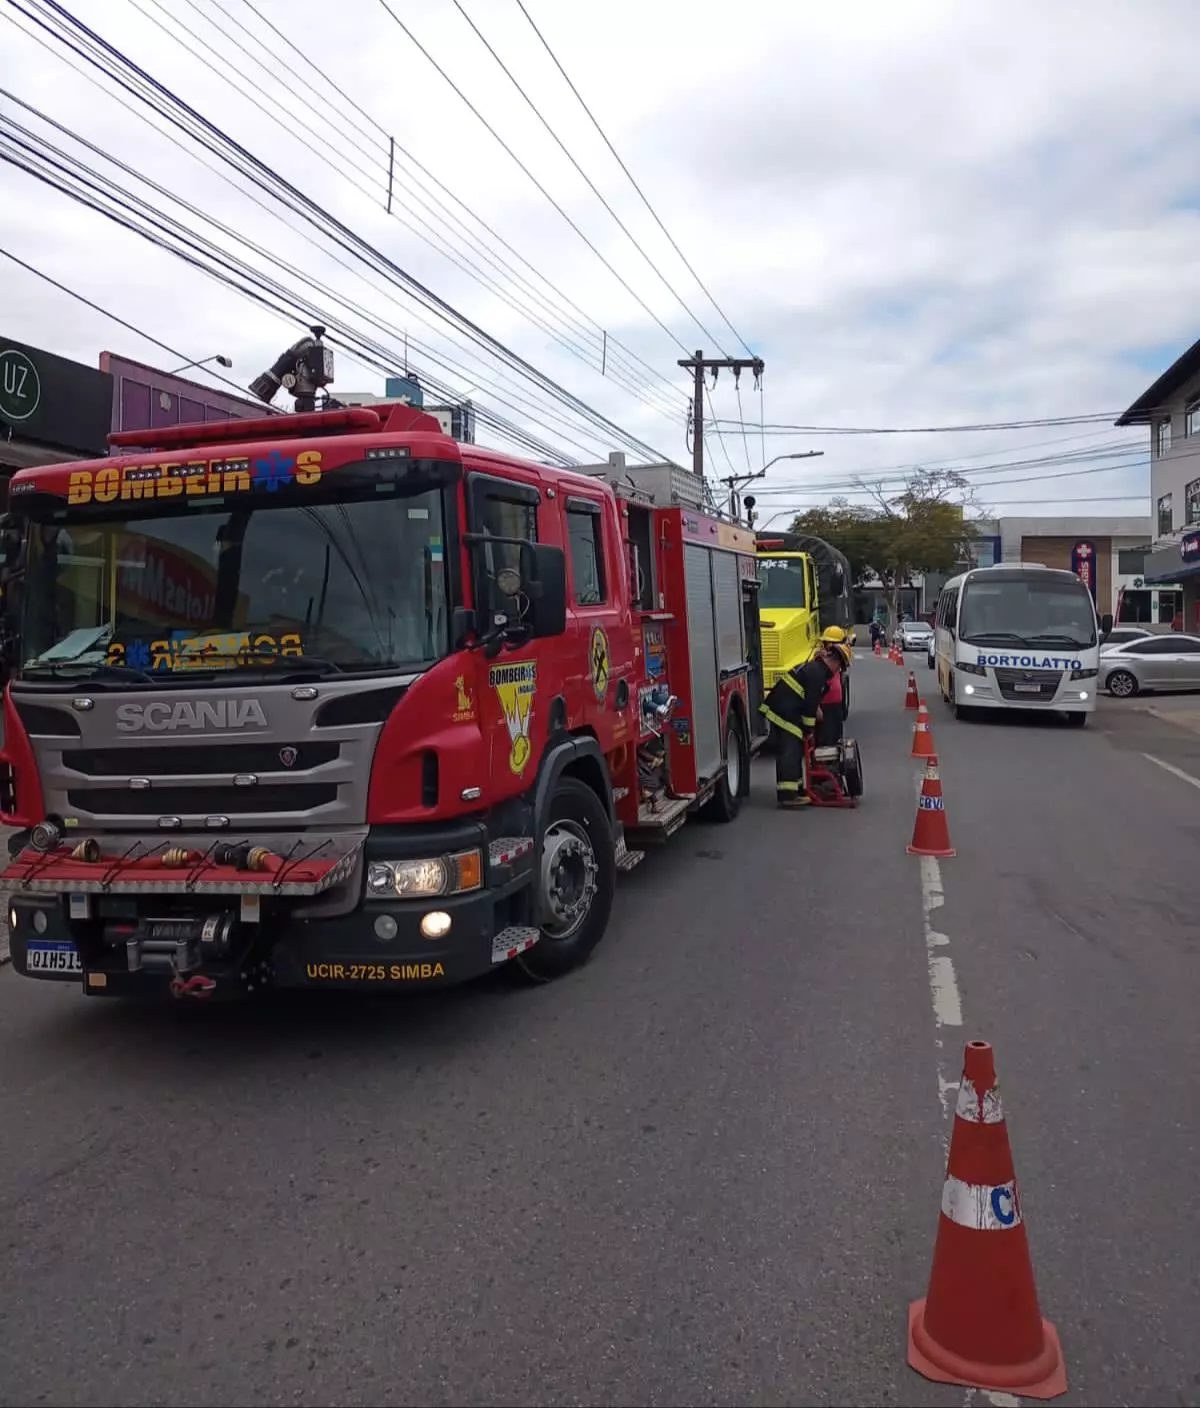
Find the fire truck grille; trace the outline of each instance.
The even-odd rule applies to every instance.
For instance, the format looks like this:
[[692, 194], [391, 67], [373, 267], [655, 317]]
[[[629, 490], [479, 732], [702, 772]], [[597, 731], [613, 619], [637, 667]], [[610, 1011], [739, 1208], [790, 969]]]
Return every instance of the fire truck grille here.
[[193, 786], [171, 784], [149, 789], [93, 788], [70, 790], [66, 795], [72, 808], [95, 815], [119, 816], [176, 815], [181, 816], [267, 814], [283, 816], [308, 812], [338, 801], [338, 786], [333, 783], [300, 783], [287, 785], [265, 785], [237, 787], [231, 785]]
[[70, 750], [63, 759], [72, 770], [89, 777], [203, 777], [214, 774], [225, 777], [232, 773], [302, 773], [336, 760], [341, 749], [337, 743], [313, 743], [284, 745], [259, 742], [223, 745], [219, 748], [195, 744], [136, 749], [123, 748]]
[[780, 655], [779, 641], [776, 632], [768, 630], [761, 633], [761, 655], [763, 668], [773, 670], [779, 669]]

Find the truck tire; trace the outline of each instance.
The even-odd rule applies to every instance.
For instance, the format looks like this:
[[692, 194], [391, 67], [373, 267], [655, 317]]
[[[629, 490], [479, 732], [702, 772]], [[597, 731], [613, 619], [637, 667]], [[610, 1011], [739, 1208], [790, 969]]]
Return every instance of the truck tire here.
[[540, 941], [513, 961], [522, 975], [534, 982], [548, 982], [586, 963], [605, 932], [613, 903], [616, 873], [615, 852], [611, 827], [603, 805], [591, 788], [575, 777], [563, 776], [554, 787], [542, 851], [542, 862], [536, 882], [541, 888], [541, 900], [553, 917], [542, 924]]
[[700, 814], [703, 819], [721, 823], [732, 822], [739, 813], [748, 778], [749, 752], [739, 714], [731, 707], [727, 715], [725, 739], [725, 760], [713, 796], [701, 809]]
[[849, 670], [843, 672], [842, 680], [843, 700], [843, 720], [849, 717], [851, 701], [851, 683]]

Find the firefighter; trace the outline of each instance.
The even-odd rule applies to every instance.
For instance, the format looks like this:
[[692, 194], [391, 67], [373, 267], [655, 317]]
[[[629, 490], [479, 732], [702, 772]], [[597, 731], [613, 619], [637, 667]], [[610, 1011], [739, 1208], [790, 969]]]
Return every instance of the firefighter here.
[[850, 665], [851, 649], [844, 641], [844, 634], [839, 627], [833, 626], [822, 633], [821, 641], [827, 648], [827, 658], [835, 667], [827, 683], [821, 700], [814, 740], [816, 747], [833, 747], [840, 743], [844, 734], [845, 710], [844, 676]]
[[810, 805], [804, 774], [804, 739], [816, 729], [821, 700], [832, 678], [841, 668], [849, 649], [844, 643], [845, 636], [839, 627], [830, 627], [823, 634], [816, 654], [806, 662], [780, 675], [760, 709], [777, 731], [779, 744], [776, 759], [776, 782], [777, 802], [780, 807], [791, 809]]

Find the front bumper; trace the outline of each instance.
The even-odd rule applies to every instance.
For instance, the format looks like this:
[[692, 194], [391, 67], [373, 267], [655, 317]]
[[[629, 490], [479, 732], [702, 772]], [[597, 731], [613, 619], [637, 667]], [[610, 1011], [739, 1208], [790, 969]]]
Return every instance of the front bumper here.
[[[536, 942], [537, 930], [523, 923], [532, 854], [510, 842], [489, 842], [480, 826], [436, 833], [370, 836], [366, 857], [400, 859], [480, 841], [488, 860], [484, 888], [454, 896], [418, 899], [365, 896], [341, 913], [296, 915], [303, 904], [284, 900], [264, 901], [256, 919], [247, 919], [237, 895], [103, 897], [15, 891], [9, 899], [10, 943], [13, 966], [23, 976], [79, 985], [91, 995], [133, 996], [180, 991], [216, 998], [244, 996], [265, 988], [333, 988], [380, 991], [456, 985], [479, 976]], [[163, 925], [202, 923], [207, 916], [229, 921], [231, 937], [223, 953], [204, 948], [199, 961], [172, 965], [170, 943], [157, 938]], [[421, 922], [433, 912], [450, 921], [442, 938], [425, 937]], [[198, 974], [201, 980], [195, 988], [184, 985]], [[155, 924], [154, 942], [142, 943]]]
[[982, 676], [956, 668], [955, 675], [955, 698], [958, 705], [995, 708], [1013, 708], [1062, 712], [1089, 712], [1094, 710], [1098, 683], [1095, 677], [1073, 681], [1065, 674], [1052, 694], [1040, 688], [1038, 694], [1024, 693], [1012, 686], [1002, 687], [993, 670]]

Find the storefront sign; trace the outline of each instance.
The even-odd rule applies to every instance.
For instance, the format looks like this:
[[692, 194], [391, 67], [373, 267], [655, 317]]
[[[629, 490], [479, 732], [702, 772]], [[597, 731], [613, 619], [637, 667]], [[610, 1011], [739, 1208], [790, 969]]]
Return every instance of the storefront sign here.
[[1200, 557], [1200, 531], [1185, 534], [1180, 542], [1179, 548], [1181, 557], [1185, 562], [1194, 561]]
[[107, 435], [111, 427], [111, 378], [105, 373], [27, 345], [0, 339], [0, 432], [7, 431], [15, 440], [87, 455], [107, 454]]
[[1081, 579], [1095, 600], [1097, 591], [1096, 582], [1096, 549], [1094, 543], [1086, 540], [1075, 543], [1071, 557], [1072, 569]]

